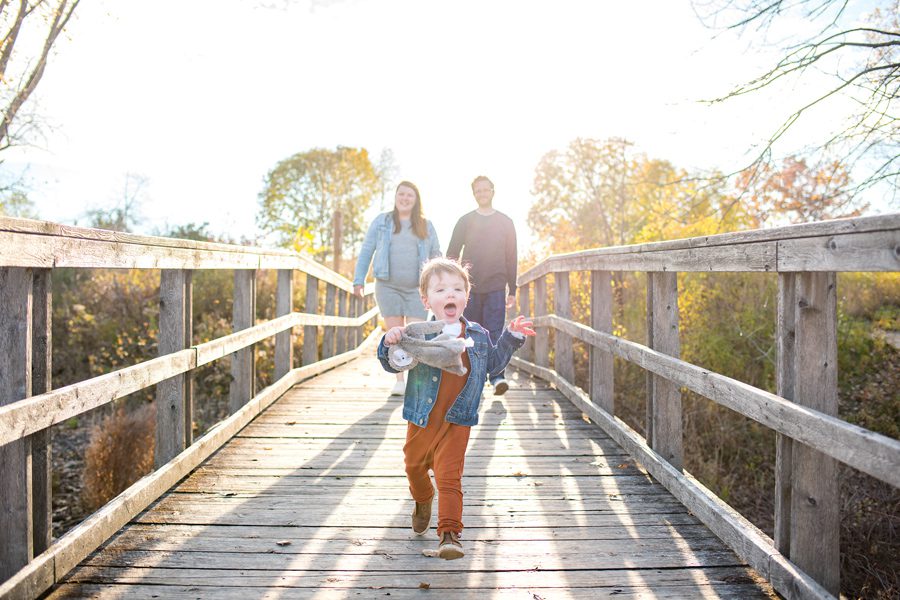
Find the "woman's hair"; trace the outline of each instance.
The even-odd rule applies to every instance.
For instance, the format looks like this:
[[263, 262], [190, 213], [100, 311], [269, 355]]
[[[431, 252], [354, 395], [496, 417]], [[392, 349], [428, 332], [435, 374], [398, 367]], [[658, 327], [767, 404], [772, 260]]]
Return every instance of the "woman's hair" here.
[[[412, 183], [408, 181], [401, 181], [396, 188], [397, 191], [404, 186], [413, 190], [416, 197], [416, 201], [412, 209], [410, 218], [412, 231], [419, 239], [426, 239], [428, 236], [427, 223], [423, 213], [420, 193], [417, 187]], [[393, 233], [399, 233], [401, 229], [400, 217], [395, 203], [392, 213], [394, 225]]]
[[458, 276], [464, 281], [466, 294], [470, 291], [471, 285], [470, 276], [467, 267], [463, 265], [457, 260], [444, 257], [435, 257], [426, 262], [423, 266], [421, 271], [419, 284], [420, 292], [423, 297], [428, 295], [428, 286], [433, 275], [447, 274]]

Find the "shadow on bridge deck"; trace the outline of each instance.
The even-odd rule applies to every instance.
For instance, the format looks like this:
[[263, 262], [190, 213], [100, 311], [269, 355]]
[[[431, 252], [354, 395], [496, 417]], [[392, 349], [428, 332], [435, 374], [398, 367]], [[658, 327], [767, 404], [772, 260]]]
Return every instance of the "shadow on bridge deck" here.
[[209, 598], [392, 598], [422, 597], [425, 588], [441, 597], [554, 599], [629, 596], [653, 598], [765, 598], [773, 595], [734, 554], [599, 429], [587, 423], [564, 397], [540, 381], [518, 374], [512, 391], [501, 398], [487, 394], [469, 448], [463, 485], [466, 558], [452, 562], [424, 556], [421, 550], [436, 547], [436, 536], [414, 537], [409, 527], [410, 500], [403, 468], [402, 448], [406, 426], [400, 415], [401, 399], [387, 396], [392, 380], [372, 358], [357, 360], [295, 387], [207, 461], [74, 570], [50, 597]]

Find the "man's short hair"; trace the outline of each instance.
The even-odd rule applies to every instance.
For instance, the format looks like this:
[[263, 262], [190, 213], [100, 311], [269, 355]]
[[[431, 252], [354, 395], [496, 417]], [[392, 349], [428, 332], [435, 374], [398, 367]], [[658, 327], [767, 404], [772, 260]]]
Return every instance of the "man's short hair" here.
[[436, 257], [425, 263], [421, 271], [419, 284], [420, 292], [423, 297], [427, 296], [428, 286], [430, 280], [433, 275], [443, 274], [456, 275], [462, 278], [465, 284], [465, 290], [467, 294], [470, 290], [471, 286], [470, 278], [468, 270], [459, 261], [443, 257]]
[[492, 190], [494, 189], [494, 184], [487, 176], [479, 175], [472, 181], [471, 185], [473, 193], [476, 184], [481, 181], [485, 181], [490, 185]]

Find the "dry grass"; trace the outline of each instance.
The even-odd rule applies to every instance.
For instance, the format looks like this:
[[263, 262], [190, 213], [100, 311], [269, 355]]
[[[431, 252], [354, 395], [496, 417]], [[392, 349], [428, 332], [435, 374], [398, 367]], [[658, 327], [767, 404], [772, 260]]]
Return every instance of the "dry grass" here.
[[141, 477], [152, 471], [154, 462], [155, 430], [155, 404], [145, 404], [136, 410], [129, 412], [122, 406], [92, 429], [85, 456], [82, 501], [87, 512], [95, 511]]

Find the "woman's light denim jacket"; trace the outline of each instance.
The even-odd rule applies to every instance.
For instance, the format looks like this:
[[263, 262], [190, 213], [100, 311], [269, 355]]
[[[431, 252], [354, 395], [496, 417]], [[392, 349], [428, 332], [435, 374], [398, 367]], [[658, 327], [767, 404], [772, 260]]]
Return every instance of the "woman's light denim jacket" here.
[[[391, 211], [380, 214], [374, 219], [369, 228], [362, 244], [354, 275], [353, 285], [364, 285], [365, 279], [374, 254], [373, 274], [376, 279], [389, 279], [390, 246], [394, 225]], [[421, 273], [422, 265], [431, 258], [441, 255], [436, 231], [430, 221], [426, 220], [427, 234], [426, 239], [417, 239], [419, 272], [416, 277]]]
[[[507, 365], [514, 352], [524, 344], [524, 336], [520, 339], [505, 329], [501, 335], [496, 346], [492, 345], [489, 335], [482, 325], [462, 319], [466, 334], [475, 344], [467, 349], [470, 367], [465, 385], [445, 416], [447, 422], [467, 426], [472, 426], [478, 424], [478, 411], [487, 373], [500, 371]], [[426, 426], [437, 396], [443, 373], [440, 369], [426, 365], [420, 362], [413, 369], [409, 370], [402, 415], [404, 419], [421, 428]], [[388, 350], [383, 336], [376, 354], [387, 372], [397, 373], [388, 363]], [[436, 334], [426, 335], [426, 339], [434, 338]]]

